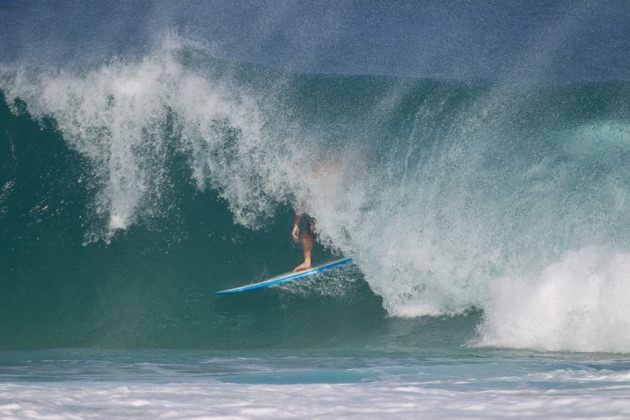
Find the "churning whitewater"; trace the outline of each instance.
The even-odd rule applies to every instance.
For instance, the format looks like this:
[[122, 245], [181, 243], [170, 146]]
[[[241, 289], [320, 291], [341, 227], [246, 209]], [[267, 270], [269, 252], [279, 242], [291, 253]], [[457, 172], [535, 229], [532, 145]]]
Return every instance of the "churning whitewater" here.
[[[630, 418], [630, 66], [630, 3], [624, 0], [484, 1], [282, 1], [230, 2], [214, 0], [60, 1], [0, 1], [0, 418], [305, 418], [320, 417], [349, 418]], [[267, 288], [219, 296], [215, 292], [275, 277], [308, 260], [309, 237], [314, 238], [312, 266], [350, 258], [354, 263]]]
[[[40, 269], [40, 274], [15, 273], [16, 263], [4, 264], [1, 270], [20, 279], [3, 285], [3, 294], [17, 293], [28, 284], [44, 312], [50, 304], [38, 296], [70, 274], [53, 260], [23, 253], [24, 246], [52, 246], [62, 255], [76, 255], [77, 270], [85, 276], [75, 291], [62, 285], [55, 291], [70, 304], [66, 312], [51, 311], [45, 325], [57, 333], [26, 339], [19, 331], [45, 319], [39, 314], [5, 328], [5, 347], [21, 344], [63, 346], [103, 342], [108, 345], [172, 345], [167, 333], [178, 330], [179, 342], [220, 348], [237, 345], [229, 335], [257, 329], [250, 319], [237, 326], [229, 320], [240, 311], [200, 297], [202, 292], [235, 286], [259, 273], [285, 272], [295, 261], [287, 261], [291, 209], [300, 206], [317, 221], [321, 245], [319, 255], [352, 255], [357, 267], [337, 274], [326, 287], [314, 286], [306, 292], [326, 306], [336, 299], [350, 298], [356, 319], [333, 333], [330, 343], [343, 343], [343, 337], [384, 310], [391, 318], [442, 317], [454, 332], [464, 330], [455, 341], [467, 345], [596, 352], [630, 352], [630, 287], [625, 279], [630, 268], [630, 132], [629, 82], [590, 82], [553, 85], [533, 82], [452, 82], [373, 76], [323, 76], [281, 72], [254, 65], [229, 63], [215, 58], [200, 44], [169, 34], [148, 54], [80, 68], [4, 67], [0, 81], [6, 107], [3, 112], [1, 218], [4, 229], [5, 238], [7, 258]], [[123, 264], [160, 265], [159, 258], [183, 258], [179, 269], [152, 272], [152, 281], [122, 285], [106, 268], [116, 252], [128, 252], [128, 262], [118, 260], [114, 273], [135, 272]], [[68, 340], [68, 320], [104, 318], [120, 327], [98, 338], [98, 330], [80, 332]], [[150, 299], [160, 310], [161, 329], [139, 325], [129, 304], [148, 308]], [[206, 305], [214, 305], [209, 337], [199, 338], [187, 324]], [[208, 266], [187, 266], [183, 253], [207, 251]], [[283, 347], [311, 341], [299, 336], [297, 327], [280, 337]], [[98, 291], [94, 303], [76, 305], [88, 287]], [[34, 198], [27, 196], [36, 176], [47, 187]], [[81, 248], [57, 239], [70, 232], [82, 242]], [[288, 292], [289, 297], [265, 296], [258, 305], [301, 295]], [[176, 289], [183, 298], [181, 310], [169, 301]], [[312, 313], [297, 314], [295, 323], [310, 322]], [[36, 136], [20, 138], [17, 127]], [[211, 250], [203, 241], [216, 241]], [[126, 307], [114, 316], [109, 310]], [[139, 290], [150, 286], [148, 297]]]

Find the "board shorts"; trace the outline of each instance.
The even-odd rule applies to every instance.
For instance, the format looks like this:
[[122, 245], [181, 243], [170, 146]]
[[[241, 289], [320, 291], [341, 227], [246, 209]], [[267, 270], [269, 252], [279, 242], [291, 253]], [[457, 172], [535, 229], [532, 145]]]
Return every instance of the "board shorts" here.
[[306, 221], [305, 232], [309, 234], [314, 240], [318, 239], [318, 236], [315, 229], [316, 227], [316, 219], [312, 217], [308, 216]]

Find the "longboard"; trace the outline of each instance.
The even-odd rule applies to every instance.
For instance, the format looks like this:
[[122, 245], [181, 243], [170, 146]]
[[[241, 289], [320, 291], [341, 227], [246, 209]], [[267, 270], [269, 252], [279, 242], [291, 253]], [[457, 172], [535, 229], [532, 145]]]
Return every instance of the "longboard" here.
[[311, 275], [336, 268], [337, 267], [348, 264], [352, 262], [352, 258], [344, 258], [317, 266], [307, 270], [293, 273], [293, 272], [284, 274], [267, 280], [234, 288], [215, 292], [212, 293], [217, 294], [228, 294], [248, 291], [256, 289], [263, 288], [295, 280]]

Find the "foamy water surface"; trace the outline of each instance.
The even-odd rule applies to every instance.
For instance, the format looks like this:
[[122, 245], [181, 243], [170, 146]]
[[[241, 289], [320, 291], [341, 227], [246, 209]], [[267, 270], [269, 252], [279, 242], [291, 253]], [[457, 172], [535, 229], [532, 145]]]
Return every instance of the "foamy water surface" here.
[[566, 418], [587, 417], [626, 418], [630, 413], [630, 362], [624, 358], [596, 362], [550, 355], [515, 359], [478, 352], [477, 357], [425, 358], [400, 354], [383, 357], [373, 355], [268, 353], [262, 357], [249, 354], [215, 354], [209, 357], [200, 352], [90, 352], [88, 351], [3, 352], [0, 370], [0, 417], [5, 418], [283, 418], [322, 417], [349, 418], [379, 417], [408, 418], [415, 416], [450, 418], [496, 418], [510, 416], [521, 418]]

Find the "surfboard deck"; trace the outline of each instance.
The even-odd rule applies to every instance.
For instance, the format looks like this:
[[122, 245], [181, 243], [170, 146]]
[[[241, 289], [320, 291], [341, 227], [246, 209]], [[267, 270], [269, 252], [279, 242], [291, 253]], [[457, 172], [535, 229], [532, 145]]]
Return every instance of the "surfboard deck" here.
[[211, 292], [214, 294], [227, 294], [243, 292], [271, 286], [299, 279], [311, 275], [336, 268], [337, 267], [348, 264], [352, 262], [352, 258], [343, 258], [334, 261], [319, 265], [310, 269], [294, 273], [292, 272], [277, 276], [267, 280], [242, 286], [215, 292]]

